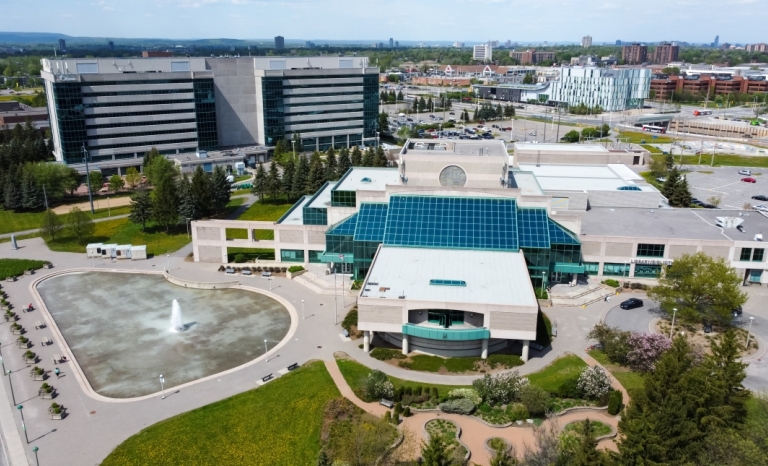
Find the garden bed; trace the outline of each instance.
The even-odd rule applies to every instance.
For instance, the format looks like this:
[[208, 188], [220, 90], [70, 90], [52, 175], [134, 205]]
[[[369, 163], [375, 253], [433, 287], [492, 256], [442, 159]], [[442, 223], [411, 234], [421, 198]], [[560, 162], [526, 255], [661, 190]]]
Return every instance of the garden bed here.
[[[735, 334], [737, 343], [741, 352], [741, 358], [750, 356], [754, 354], [758, 351], [759, 345], [754, 333], [750, 339], [749, 349], [745, 347], [748, 332], [747, 329], [736, 327], [730, 327], [726, 329], [718, 326], [712, 326], [711, 333], [705, 333], [703, 324], [683, 324], [678, 320], [675, 324], [675, 330], [676, 336], [679, 336], [681, 331], [685, 331], [685, 337], [690, 345], [703, 354], [711, 354], [711, 346], [713, 342], [720, 343], [723, 336], [726, 330], [732, 330]], [[663, 318], [656, 321], [655, 332], [669, 336], [671, 325], [671, 321]]]
[[452, 421], [444, 419], [433, 419], [426, 422], [424, 426], [425, 431], [429, 437], [438, 436], [442, 437], [446, 445], [448, 457], [465, 462], [469, 459], [469, 451], [459, 439], [461, 432], [460, 428]]
[[[591, 421], [594, 435], [597, 440], [614, 437], [616, 433], [615, 429], [609, 425], [599, 421]], [[583, 432], [583, 421], [577, 421], [566, 424], [563, 429], [563, 432], [568, 433], [576, 433], [582, 436]]]

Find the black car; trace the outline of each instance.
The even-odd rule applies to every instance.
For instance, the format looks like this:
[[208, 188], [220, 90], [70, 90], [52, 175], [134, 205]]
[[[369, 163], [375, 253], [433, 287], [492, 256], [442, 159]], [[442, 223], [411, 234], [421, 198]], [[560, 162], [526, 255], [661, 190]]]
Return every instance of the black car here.
[[644, 306], [643, 305], [643, 301], [639, 299], [635, 298], [630, 298], [620, 304], [620, 308], [623, 309], [632, 309], [636, 308]]
[[768, 201], [768, 196], [762, 195], [754, 195], [756, 196], [752, 196], [752, 199], [762, 201]]
[[708, 209], [715, 209], [716, 207], [715, 205], [703, 202], [703, 203], [700, 204], [701, 207]]
[[737, 317], [742, 315], [743, 312], [742, 307], [743, 306], [737, 306], [737, 307], [733, 309], [732, 313], [733, 317]]

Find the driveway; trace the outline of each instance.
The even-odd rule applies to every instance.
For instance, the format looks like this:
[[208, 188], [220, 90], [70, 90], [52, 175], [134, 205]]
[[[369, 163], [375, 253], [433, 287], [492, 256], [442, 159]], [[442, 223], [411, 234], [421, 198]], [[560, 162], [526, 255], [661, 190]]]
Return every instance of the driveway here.
[[[611, 327], [616, 327], [622, 330], [638, 332], [649, 333], [649, 325], [652, 320], [659, 316], [659, 311], [656, 303], [650, 300], [643, 294], [628, 296], [625, 294], [615, 297], [622, 300], [617, 299], [614, 307], [609, 311], [604, 320], [605, 324]], [[619, 307], [620, 303], [631, 297], [637, 298], [643, 300], [643, 307], [626, 310]]]

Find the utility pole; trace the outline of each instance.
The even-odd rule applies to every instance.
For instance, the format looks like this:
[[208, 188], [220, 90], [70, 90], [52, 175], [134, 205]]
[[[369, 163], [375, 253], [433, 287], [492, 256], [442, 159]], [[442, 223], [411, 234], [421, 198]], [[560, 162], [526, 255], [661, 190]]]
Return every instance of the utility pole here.
[[90, 181], [90, 172], [88, 162], [88, 153], [86, 149], [85, 144], [83, 144], [83, 150], [85, 161], [87, 176], [87, 186], [88, 192], [91, 211], [92, 214], [95, 214], [93, 203], [92, 193]]

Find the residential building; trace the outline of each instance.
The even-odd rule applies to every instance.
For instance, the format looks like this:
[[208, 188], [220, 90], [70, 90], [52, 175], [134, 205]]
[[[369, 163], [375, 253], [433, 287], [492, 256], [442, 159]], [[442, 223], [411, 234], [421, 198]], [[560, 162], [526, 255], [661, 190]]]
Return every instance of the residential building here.
[[642, 64], [647, 62], [647, 46], [643, 44], [635, 43], [630, 45], [626, 45], [622, 47], [622, 60], [628, 65], [637, 65]]
[[572, 106], [585, 105], [591, 107], [599, 106], [605, 111], [624, 111], [630, 109], [642, 108], [644, 101], [649, 96], [651, 69], [631, 68], [614, 69], [590, 67], [560, 67], [557, 76], [548, 81], [529, 85], [519, 84], [503, 84], [496, 86], [475, 85], [473, 87], [483, 98], [517, 102], [526, 102], [533, 101], [550, 105]]
[[395, 48], [399, 48], [399, 41], [395, 41]]
[[394, 48], [394, 42], [393, 38], [389, 38], [389, 49]]
[[492, 53], [493, 47], [489, 42], [485, 44], [475, 45], [473, 48], [473, 60], [482, 61], [487, 62], [492, 60]]
[[673, 92], [686, 92], [699, 95], [703, 100], [707, 95], [711, 101], [718, 95], [726, 95], [731, 93], [754, 94], [762, 94], [768, 91], [768, 73], [763, 72], [741, 76], [734, 75], [721, 71], [704, 72], [700, 71], [688, 71], [684, 76], [671, 75], [657, 75], [652, 78], [650, 85], [655, 94], [655, 100], [668, 100]]
[[110, 50], [114, 50], [114, 43], [111, 39], [109, 42], [108, 40], [108, 49]]
[[50, 116], [55, 158], [59, 161], [75, 165], [83, 163], [84, 146], [90, 158], [102, 168], [133, 166], [153, 146], [164, 154], [256, 145], [272, 147], [281, 139], [291, 140], [298, 133], [306, 150], [321, 150], [375, 143], [378, 109], [378, 68], [368, 67], [366, 57], [267, 57], [229, 58], [67, 59], [41, 60]]
[[592, 37], [588, 35], [582, 38], [581, 45], [583, 48], [587, 48], [592, 46]]
[[59, 39], [58, 41], [59, 47], [59, 51], [64, 52], [66, 51], [66, 43], [65, 39]]
[[657, 45], [654, 51], [653, 56], [653, 63], [662, 64], [666, 64], [672, 62], [678, 61], [679, 55], [679, 46], [673, 43], [666, 42], [662, 42]]
[[463, 48], [465, 47], [465, 43], [463, 42], [454, 42], [453, 45], [454, 48]]
[[615, 41], [615, 45], [620, 46], [624, 45], [623, 44], [621, 39]]
[[173, 53], [169, 51], [142, 51], [142, 58], [155, 58], [172, 57]]
[[537, 51], [534, 49], [530, 49], [525, 51], [516, 51], [514, 50], [509, 52], [510, 57], [518, 61], [520, 65], [526, 65], [535, 64], [543, 62], [554, 62], [555, 58], [555, 52], [545, 52]]
[[571, 65], [580, 66], [597, 66], [600, 62], [597, 56], [593, 55], [582, 55], [580, 56], [571, 58], [570, 63]]
[[284, 37], [282, 36], [276, 36], [274, 39], [275, 45], [275, 49], [277, 50], [281, 50], [285, 49], [285, 44]]
[[768, 44], [764, 43], [760, 43], [756, 44], [750, 44], [745, 46], [745, 50], [751, 52], [768, 52]]
[[310, 41], [305, 41], [305, 48], [315, 48], [315, 43], [314, 43]]

